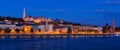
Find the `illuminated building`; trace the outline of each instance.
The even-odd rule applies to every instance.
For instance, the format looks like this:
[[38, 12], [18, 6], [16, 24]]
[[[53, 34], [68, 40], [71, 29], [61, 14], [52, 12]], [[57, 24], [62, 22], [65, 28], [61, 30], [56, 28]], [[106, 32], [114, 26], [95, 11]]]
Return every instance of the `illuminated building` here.
[[120, 27], [116, 27], [115, 29], [115, 33], [120, 34]]
[[32, 26], [28, 25], [25, 25], [24, 28], [25, 33], [30, 33], [31, 31]]
[[33, 17], [31, 16], [26, 16], [24, 19], [24, 21], [33, 21]]
[[96, 34], [99, 33], [97, 34], [101, 33], [99, 34], [103, 33], [103, 28], [101, 27], [95, 27], [93, 28], [96, 32], [95, 31]]
[[67, 34], [68, 32], [69, 27], [72, 27], [68, 25], [69, 26], [65, 25], [62, 25], [64, 26], [54, 26], [53, 28], [55, 33], [63, 34]]
[[108, 23], [106, 23], [106, 24], [103, 29], [104, 29], [104, 33], [109, 33], [110, 32], [109, 28], [110, 30], [110, 27]]
[[112, 21], [112, 27], [110, 28], [110, 32], [113, 33], [115, 33], [115, 30], [114, 19]]
[[102, 31], [102, 27], [98, 27], [90, 26], [73, 26], [73, 34], [95, 34], [103, 32]]
[[36, 23], [47, 22], [51, 22], [52, 21], [49, 17], [48, 19], [43, 16], [39, 17], [37, 17], [32, 20]]
[[43, 31], [44, 33], [44, 31], [49, 34], [49, 33], [53, 31], [53, 25], [51, 24], [47, 24], [45, 25], [39, 25], [39, 30], [40, 28], [42, 32]]
[[33, 20], [35, 23], [41, 23], [42, 21], [38, 18], [37, 18]]
[[48, 19], [43, 16], [39, 17], [34, 17], [34, 18], [31, 16], [26, 16], [26, 9], [24, 7], [23, 14], [23, 20], [26, 22], [31, 22], [32, 21], [36, 23], [44, 22], [49, 21], [49, 22], [52, 21], [49, 17]]
[[74, 34], [78, 34], [79, 32], [79, 30], [80, 26], [73, 26], [73, 31], [72, 29], [73, 33]]
[[15, 34], [16, 32], [13, 28], [10, 33], [11, 34]]
[[5, 29], [5, 28], [16, 29], [16, 28], [19, 29], [23, 29], [24, 26], [18, 26], [11, 24], [0, 24], [0, 28]]
[[0, 34], [4, 34], [4, 30], [2, 30], [1, 29]]
[[106, 24], [103, 29], [104, 29], [104, 33], [110, 33], [114, 34], [115, 32], [115, 30], [114, 19], [112, 21], [112, 26], [108, 26], [110, 25], [107, 23]]
[[48, 34], [53, 32], [53, 25], [51, 24], [46, 23], [45, 25], [38, 25], [40, 24], [36, 25], [38, 24], [33, 24], [31, 25], [34, 30], [34, 32], [37, 31], [41, 33], [47, 33]]
[[7, 24], [11, 24], [13, 22], [9, 20], [5, 20], [3, 21]]
[[23, 20], [26, 21], [33, 21], [33, 17], [31, 16], [26, 16], [26, 9], [24, 7], [23, 14]]

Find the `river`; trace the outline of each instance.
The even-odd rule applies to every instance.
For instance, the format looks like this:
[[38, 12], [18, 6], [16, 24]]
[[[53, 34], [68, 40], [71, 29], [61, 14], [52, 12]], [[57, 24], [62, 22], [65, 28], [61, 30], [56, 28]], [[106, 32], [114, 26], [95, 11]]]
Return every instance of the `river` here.
[[120, 50], [120, 37], [87, 37], [83, 38], [42, 38], [28, 39], [6, 39], [8, 40], [4, 39], [0, 39], [0, 50]]

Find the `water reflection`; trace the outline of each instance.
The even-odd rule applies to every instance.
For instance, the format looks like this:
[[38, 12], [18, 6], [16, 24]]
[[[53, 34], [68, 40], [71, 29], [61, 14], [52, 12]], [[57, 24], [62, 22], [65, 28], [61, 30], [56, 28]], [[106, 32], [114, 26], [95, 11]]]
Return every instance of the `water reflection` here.
[[119, 50], [119, 45], [120, 47], [119, 43], [120, 45], [120, 41], [119, 39], [118, 41], [119, 37], [115, 37], [103, 38], [78, 38], [78, 36], [74, 36], [77, 38], [44, 38], [33, 40], [34, 39], [29, 40], [31, 39], [27, 40], [8, 40], [0, 41], [0, 50], [112, 50], [114, 49], [117, 50], [115, 49]]
[[16, 38], [18, 36], [10, 36], [10, 38]]
[[12, 38], [10, 39], [19, 38], [68, 38], [66, 37], [73, 38], [85, 38], [94, 37], [92, 38], [97, 37], [114, 37], [114, 35], [41, 35], [43, 36], [39, 35], [30, 36], [32, 35], [21, 36], [23, 35], [18, 36], [14, 36], [10, 35], [11, 36], [0, 36], [0, 38], [4, 39], [5, 38]]

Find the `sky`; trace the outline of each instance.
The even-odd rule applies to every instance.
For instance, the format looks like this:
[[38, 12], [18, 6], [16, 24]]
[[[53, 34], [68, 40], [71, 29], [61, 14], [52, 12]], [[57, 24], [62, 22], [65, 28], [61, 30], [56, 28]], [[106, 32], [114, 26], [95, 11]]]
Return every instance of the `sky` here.
[[46, 16], [48, 18], [50, 17], [52, 19], [56, 19], [56, 18], [67, 21], [76, 23], [87, 24], [94, 25], [103, 26], [107, 23], [109, 23], [110, 26], [112, 22], [113, 17], [115, 21], [115, 26], [120, 26], [120, 0], [0, 0], [0, 16], [8, 16], [17, 17], [21, 18], [23, 15], [23, 10], [25, 6], [26, 10], [26, 14], [29, 16], [30, 15], [35, 17], [40, 16]]

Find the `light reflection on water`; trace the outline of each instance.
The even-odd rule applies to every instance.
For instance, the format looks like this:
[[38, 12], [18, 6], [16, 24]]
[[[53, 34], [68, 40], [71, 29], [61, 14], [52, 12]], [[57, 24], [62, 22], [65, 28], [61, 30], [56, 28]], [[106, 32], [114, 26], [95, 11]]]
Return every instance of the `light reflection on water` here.
[[[9, 38], [13, 38], [11, 39], [18, 38], [65, 38], [69, 37], [68, 35], [49, 35], [51, 36], [47, 35], [43, 35], [41, 36], [37, 35], [33, 36], [29, 35], [23, 36], [22, 35], [18, 36], [13, 36], [9, 35], [11, 36], [0, 36], [0, 40], [2, 37], [2, 39]], [[114, 35], [70, 35], [70, 37], [71, 38], [82, 38], [95, 37], [114, 37]]]
[[63, 36], [63, 37], [58, 36], [54, 36], [51, 38], [45, 38], [47, 37], [39, 38], [39, 35], [38, 37], [37, 35], [38, 38], [30, 38], [30, 36], [27, 37], [27, 36], [21, 38], [17, 38], [17, 40], [14, 35], [13, 37], [11, 36], [13, 38], [4, 39], [0, 39], [0, 50], [120, 50], [120, 37], [112, 37], [111, 35], [104, 37], [102, 36], [104, 35], [97, 35], [97, 36], [96, 38], [93, 34], [91, 37], [86, 35], [84, 36], [75, 36], [71, 35], [70, 37], [72, 38], [67, 38]]

